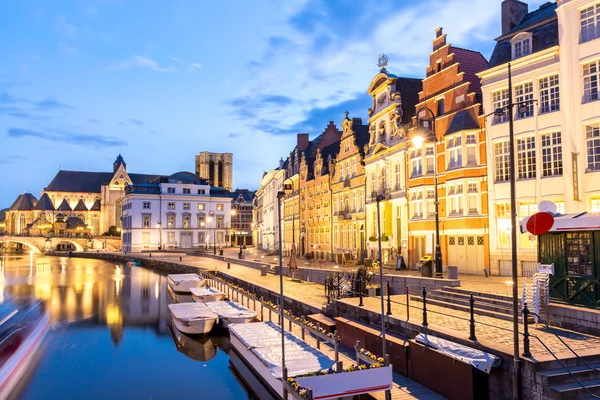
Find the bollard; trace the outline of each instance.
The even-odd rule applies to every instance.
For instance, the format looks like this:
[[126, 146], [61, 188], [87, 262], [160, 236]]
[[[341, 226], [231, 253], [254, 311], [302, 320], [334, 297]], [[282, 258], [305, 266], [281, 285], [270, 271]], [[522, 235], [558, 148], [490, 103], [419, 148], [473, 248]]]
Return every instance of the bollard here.
[[363, 297], [362, 286], [361, 289], [359, 293], [359, 307], [363, 307], [364, 305], [363, 301]]
[[[284, 383], [288, 383], [287, 382], [288, 374], [287, 367], [283, 367], [282, 376], [282, 380]], [[287, 388], [286, 384], [284, 384], [283, 387], [283, 400], [287, 400], [288, 399], [288, 395]]]
[[409, 290], [408, 286], [405, 287], [406, 299], [406, 306], [407, 318], [407, 322], [410, 318], [410, 309], [409, 300], [410, 302], [409, 294]]
[[230, 269], [230, 262], [227, 262], [227, 269]]
[[392, 315], [391, 306], [391, 289], [389, 279], [387, 282], [387, 315]]
[[525, 357], [531, 357], [530, 348], [530, 337], [528, 325], [528, 316], [530, 313], [527, 306], [527, 302], [523, 303], [523, 308], [522, 312], [523, 316], [523, 322], [524, 330], [523, 337], [524, 335], [523, 344], [523, 354], [521, 354]]
[[423, 286], [422, 294], [423, 300], [423, 320], [422, 325], [423, 327], [427, 327], [428, 326], [427, 319], [426, 298], [426, 296], [427, 294], [425, 286]]
[[182, 261], [182, 257], [180, 255], [179, 259], [180, 263]]
[[474, 294], [470, 294], [470, 300], [469, 298], [470, 306], [470, 333], [469, 340], [475, 341], [476, 340], [475, 329], [474, 306], [475, 301], [473, 295]]
[[152, 253], [149, 253], [149, 257], [151, 258], [152, 257]]

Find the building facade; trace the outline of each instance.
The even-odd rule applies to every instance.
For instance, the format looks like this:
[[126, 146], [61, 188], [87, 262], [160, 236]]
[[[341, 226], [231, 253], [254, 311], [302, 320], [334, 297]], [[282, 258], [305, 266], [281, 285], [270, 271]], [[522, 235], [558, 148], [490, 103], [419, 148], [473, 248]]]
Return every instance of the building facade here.
[[365, 194], [366, 210], [366, 221], [365, 232], [361, 232], [371, 257], [375, 257], [377, 250], [377, 214], [376, 201], [372, 200], [378, 195], [384, 195], [384, 200], [380, 203], [382, 228], [382, 258], [384, 263], [390, 264], [396, 262], [398, 254], [402, 255], [406, 263], [408, 259], [408, 204], [406, 196], [406, 158], [407, 136], [410, 121], [415, 111], [415, 105], [418, 101], [418, 94], [422, 89], [421, 79], [401, 78], [388, 72], [384, 65], [379, 73], [374, 77], [367, 92], [373, 98], [373, 105], [368, 111], [369, 117], [369, 138], [365, 156], [366, 188]]
[[195, 171], [197, 176], [208, 181], [213, 186], [224, 188], [229, 191], [233, 191], [233, 155], [230, 153], [220, 153], [200, 152], [195, 158]]
[[248, 246], [253, 245], [253, 216], [254, 192], [244, 189], [236, 189], [231, 195], [233, 201], [232, 208], [231, 224], [232, 232], [232, 245], [239, 246]]
[[279, 224], [278, 222], [279, 214], [277, 194], [282, 187], [285, 176], [285, 171], [283, 168], [283, 160], [281, 160], [278, 168], [265, 172], [260, 182], [260, 188], [256, 191], [253, 210], [254, 218], [254, 229], [256, 241], [255, 242], [259, 249], [271, 251], [279, 249]]
[[[599, 1], [569, 0], [547, 3], [530, 12], [526, 3], [512, 0], [502, 2], [502, 33], [496, 42], [489, 69], [479, 74], [482, 79], [484, 107], [489, 112], [508, 104], [509, 89], [513, 91], [513, 103], [523, 103], [523, 108], [513, 108], [515, 144], [517, 210], [510, 210], [509, 141], [508, 110], [487, 120], [489, 163], [488, 170], [490, 189], [490, 260], [493, 274], [511, 275], [511, 233], [510, 216], [513, 211], [522, 219], [537, 212], [539, 202], [546, 200], [554, 203], [558, 213], [579, 213], [585, 211], [600, 211], [600, 184], [595, 176], [600, 167], [600, 113], [598, 85], [600, 78], [600, 5]], [[537, 271], [537, 236], [519, 232], [517, 236], [519, 273], [530, 276]], [[512, 79], [512, 89], [508, 84], [508, 69], [510, 63]]]
[[167, 177], [163, 177], [149, 183], [127, 185], [123, 207], [122, 247], [123, 251], [132, 252], [167, 249], [220, 248], [229, 244], [229, 236], [231, 229], [231, 196], [221, 194], [217, 196], [206, 181], [189, 172], [180, 172]]

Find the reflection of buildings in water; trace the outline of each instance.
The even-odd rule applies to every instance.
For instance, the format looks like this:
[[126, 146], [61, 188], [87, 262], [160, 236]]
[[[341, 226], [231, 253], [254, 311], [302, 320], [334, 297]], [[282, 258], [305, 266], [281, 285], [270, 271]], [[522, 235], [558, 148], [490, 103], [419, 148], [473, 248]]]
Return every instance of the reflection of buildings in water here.
[[114, 342], [118, 344], [122, 339], [124, 327], [131, 326], [150, 327], [158, 334], [167, 334], [170, 316], [167, 307], [168, 301], [166, 278], [147, 270], [137, 267], [117, 267], [104, 262], [93, 260], [59, 258], [46, 258], [30, 265], [28, 258], [20, 257], [5, 261], [4, 268], [0, 268], [0, 296], [6, 295], [12, 297], [33, 296], [47, 301], [47, 309], [53, 323], [80, 323], [84, 321], [108, 326]]

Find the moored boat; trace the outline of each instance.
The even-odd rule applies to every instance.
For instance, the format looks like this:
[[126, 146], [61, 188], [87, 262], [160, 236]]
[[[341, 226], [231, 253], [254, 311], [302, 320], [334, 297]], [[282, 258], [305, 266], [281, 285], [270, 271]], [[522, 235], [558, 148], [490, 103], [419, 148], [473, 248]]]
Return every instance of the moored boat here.
[[221, 327], [226, 328], [231, 324], [241, 324], [248, 323], [254, 320], [257, 316], [256, 312], [247, 308], [236, 302], [230, 301], [215, 301], [213, 302], [208, 302], [204, 303], [210, 310], [219, 316], [219, 323]]
[[176, 292], [170, 287], [172, 286], [167, 285], [167, 290], [169, 294], [173, 301], [177, 303], [181, 303], [192, 302], [194, 301], [192, 296], [190, 292]]
[[142, 266], [142, 262], [140, 261], [134, 260], [132, 260], [127, 263], [128, 266]]
[[191, 359], [198, 361], [205, 362], [210, 360], [216, 356], [217, 352], [217, 343], [214, 343], [213, 336], [208, 335], [198, 338], [191, 337], [177, 329], [177, 327], [172, 324], [170, 326], [171, 333], [178, 351], [184, 354]]
[[197, 287], [201, 287], [206, 285], [206, 281], [202, 278], [201, 278], [196, 274], [190, 273], [188, 274], [172, 274], [168, 275], [168, 284], [171, 289], [175, 292], [180, 293], [185, 293], [189, 294], [190, 288]]
[[190, 290], [192, 297], [195, 302], [203, 303], [208, 302], [219, 301], [223, 299], [224, 293], [212, 287], [202, 287], [200, 288], [190, 288]]
[[176, 304], [169, 304], [168, 306], [173, 318], [173, 322], [178, 330], [186, 334], [201, 335], [209, 333], [212, 329], [218, 318], [218, 315], [210, 310], [203, 303], [180, 303]]

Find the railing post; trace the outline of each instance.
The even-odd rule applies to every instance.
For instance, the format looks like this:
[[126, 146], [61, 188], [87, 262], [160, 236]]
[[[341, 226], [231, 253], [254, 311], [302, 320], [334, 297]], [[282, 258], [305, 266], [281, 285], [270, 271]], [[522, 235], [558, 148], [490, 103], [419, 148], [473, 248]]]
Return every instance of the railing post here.
[[362, 275], [359, 279], [359, 307], [363, 307], [364, 306], [363, 297], [363, 292]]
[[385, 314], [389, 315], [392, 315], [391, 306], [391, 288], [389, 280], [387, 282], [387, 313]]
[[475, 329], [474, 306], [475, 300], [473, 294], [470, 294], [470, 300], [469, 298], [470, 306], [470, 333], [469, 340], [475, 341], [476, 340]]
[[335, 330], [334, 333], [334, 349], [335, 361], [338, 362], [339, 360], [339, 338], [337, 332], [337, 330]]
[[523, 353], [522, 353], [524, 357], [531, 357], [530, 348], [530, 338], [528, 322], [528, 317], [530, 313], [527, 306], [527, 305], [526, 301], [523, 305], [523, 310], [522, 310], [524, 330], [523, 337], [524, 335], [523, 344]]
[[428, 326], [427, 317], [427, 312], [426, 305], [427, 303], [426, 298], [427, 292], [425, 286], [423, 286], [422, 294], [423, 300], [423, 320], [422, 325], [423, 327], [427, 327]]
[[288, 399], [287, 382], [288, 374], [287, 367], [284, 367], [282, 373], [282, 381], [284, 382], [283, 389], [283, 399], [286, 400]]
[[409, 295], [409, 290], [408, 286], [405, 287], [406, 299], [406, 304], [407, 322], [410, 318], [410, 314]]
[[340, 277], [339, 273], [336, 273], [337, 281], [337, 299], [340, 299], [341, 297], [340, 279]]

